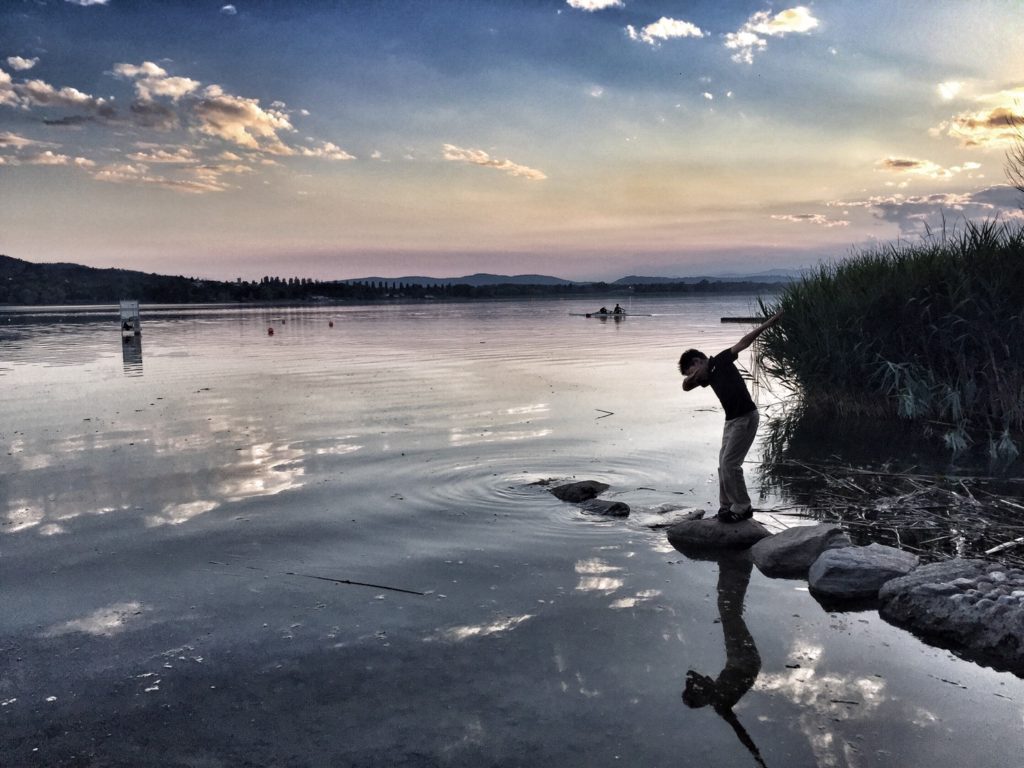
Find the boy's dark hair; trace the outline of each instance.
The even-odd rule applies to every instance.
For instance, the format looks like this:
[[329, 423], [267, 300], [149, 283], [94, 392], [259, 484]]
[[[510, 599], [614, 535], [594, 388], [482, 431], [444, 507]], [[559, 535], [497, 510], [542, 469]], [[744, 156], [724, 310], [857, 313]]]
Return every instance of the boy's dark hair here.
[[695, 359], [707, 359], [707, 356], [702, 352], [696, 349], [689, 349], [683, 352], [679, 360], [679, 370], [684, 376], [686, 370]]

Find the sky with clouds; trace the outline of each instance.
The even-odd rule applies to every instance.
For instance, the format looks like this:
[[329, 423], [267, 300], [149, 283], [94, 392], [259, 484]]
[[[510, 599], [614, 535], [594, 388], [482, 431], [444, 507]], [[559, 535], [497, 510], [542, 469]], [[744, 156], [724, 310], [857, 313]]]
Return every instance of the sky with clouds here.
[[386, 276], [545, 273], [575, 279], [613, 279], [629, 274], [676, 276], [809, 265], [966, 218], [1021, 218], [1022, 195], [1005, 183], [1004, 155], [1014, 138], [1011, 117], [1024, 118], [1024, 6], [1009, 0], [839, 0], [801, 5], [715, 0], [335, 0], [207, 2], [203, 0], [3, 0], [0, 4], [0, 253], [37, 262], [61, 261], [217, 278]]

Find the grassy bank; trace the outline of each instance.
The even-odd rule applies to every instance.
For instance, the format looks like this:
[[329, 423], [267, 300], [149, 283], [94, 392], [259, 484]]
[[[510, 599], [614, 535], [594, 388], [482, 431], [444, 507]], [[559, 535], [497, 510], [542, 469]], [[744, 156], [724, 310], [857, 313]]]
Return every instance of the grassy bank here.
[[972, 445], [986, 445], [993, 456], [1016, 457], [1024, 430], [1024, 228], [996, 222], [967, 224], [952, 233], [914, 243], [896, 243], [865, 251], [842, 263], [823, 266], [787, 288], [766, 312], [785, 310], [784, 321], [764, 334], [760, 353], [763, 370], [799, 395], [802, 408], [821, 414], [906, 419], [941, 436], [952, 450], [961, 451]]

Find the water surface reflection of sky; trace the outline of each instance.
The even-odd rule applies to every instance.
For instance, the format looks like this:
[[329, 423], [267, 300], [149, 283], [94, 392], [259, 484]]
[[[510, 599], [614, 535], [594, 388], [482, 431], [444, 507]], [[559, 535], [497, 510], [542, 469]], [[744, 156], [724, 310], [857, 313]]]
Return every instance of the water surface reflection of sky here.
[[[140, 344], [124, 346], [113, 313], [66, 310], [21, 314], [3, 324], [0, 477], [0, 647], [19, 649], [0, 669], [0, 713], [15, 765], [39, 745], [43, 762], [72, 761], [88, 747], [111, 759], [145, 742], [186, 763], [239, 761], [224, 732], [257, 764], [284, 764], [298, 751], [295, 733], [313, 734], [305, 753], [312, 764], [407, 763], [420, 754], [448, 765], [535, 764], [744, 766], [755, 756], [726, 716], [681, 700], [689, 669], [714, 679], [729, 661], [725, 626], [736, 606], [761, 659], [755, 680], [729, 710], [766, 764], [850, 766], [1012, 765], [1024, 748], [1024, 685], [1012, 676], [967, 663], [883, 623], [874, 613], [826, 614], [797, 582], [767, 580], [754, 570], [742, 595], [721, 612], [718, 563], [687, 560], [646, 524], [668, 507], [707, 507], [713, 502], [721, 415], [710, 392], [682, 394], [675, 360], [683, 347], [725, 348], [740, 330], [717, 318], [751, 313], [751, 298], [645, 301], [651, 316], [604, 324], [568, 314], [594, 308], [579, 301], [415, 306], [143, 310]], [[588, 478], [610, 483], [607, 495], [635, 508], [628, 520], [593, 519], [554, 499], [538, 481]], [[119, 744], [89, 742], [116, 714]], [[25, 738], [59, 722], [48, 741]]]

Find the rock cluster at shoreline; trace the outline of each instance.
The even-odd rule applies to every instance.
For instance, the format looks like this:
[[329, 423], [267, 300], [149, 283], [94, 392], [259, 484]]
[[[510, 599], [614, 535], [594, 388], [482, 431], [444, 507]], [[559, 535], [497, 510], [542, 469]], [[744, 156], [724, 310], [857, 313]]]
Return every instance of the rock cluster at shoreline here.
[[[922, 565], [914, 554], [876, 543], [865, 546], [855, 546], [842, 528], [834, 524], [797, 525], [774, 535], [755, 519], [729, 524], [713, 518], [702, 519], [700, 510], [694, 510], [691, 517], [666, 527], [668, 542], [681, 553], [700, 560], [730, 552], [746, 551], [759, 570], [770, 578], [806, 578], [810, 593], [828, 610], [879, 608], [880, 615], [890, 623], [907, 629], [932, 642], [947, 645], [967, 657], [1024, 675], [1024, 570], [979, 560], [956, 559]], [[610, 488], [603, 482], [587, 480], [560, 485], [547, 489], [560, 500], [577, 505], [582, 513], [612, 517], [626, 517], [631, 511], [626, 503], [596, 498]]]
[[1009, 568], [979, 560], [954, 559], [920, 566], [917, 556], [885, 545], [854, 546], [839, 525], [823, 524], [793, 527], [773, 535], [753, 519], [740, 524], [725, 524], [713, 519], [680, 522], [667, 528], [668, 541], [682, 553], [706, 558], [708, 554], [749, 548], [750, 558], [767, 577], [807, 578], [810, 592], [827, 609], [843, 610], [878, 607], [883, 618], [928, 640], [952, 646], [964, 656], [1024, 675], [1024, 569]]

